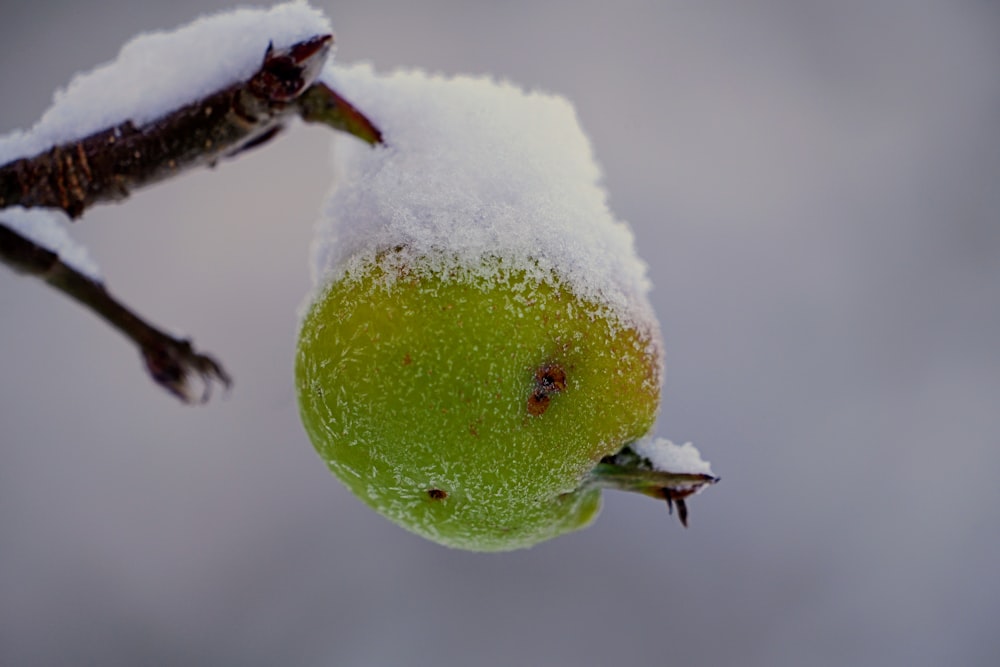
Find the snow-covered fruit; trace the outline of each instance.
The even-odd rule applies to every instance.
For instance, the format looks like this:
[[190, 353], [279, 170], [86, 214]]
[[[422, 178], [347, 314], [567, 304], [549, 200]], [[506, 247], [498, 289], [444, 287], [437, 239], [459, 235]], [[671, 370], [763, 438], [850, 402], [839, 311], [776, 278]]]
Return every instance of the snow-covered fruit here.
[[297, 386], [303, 423], [316, 448], [333, 472], [363, 501], [401, 526], [445, 545], [474, 550], [503, 550], [525, 547], [588, 524], [599, 508], [600, 488], [591, 472], [605, 459], [651, 430], [658, 408], [661, 372], [660, 345], [657, 330], [624, 325], [604, 308], [579, 297], [555, 276], [502, 268], [499, 257], [493, 271], [427, 268], [430, 264], [389, 251], [321, 289], [302, 323], [297, 356]]
[[313, 445], [333, 472], [361, 499], [398, 524], [445, 545], [476, 550], [501, 550], [525, 547], [586, 525], [598, 511], [601, 488], [625, 489], [667, 500], [685, 520], [684, 498], [714, 480], [693, 451], [650, 438], [662, 387], [660, 330], [648, 297], [647, 266], [637, 256], [631, 230], [611, 213], [598, 166], [571, 104], [562, 97], [524, 90], [486, 78], [437, 76], [415, 71], [379, 74], [366, 66], [332, 66], [320, 78], [355, 102], [381, 129], [384, 142], [374, 149], [354, 140], [336, 142], [334, 153], [337, 178], [313, 244], [315, 290], [301, 325], [296, 366], [300, 413]]

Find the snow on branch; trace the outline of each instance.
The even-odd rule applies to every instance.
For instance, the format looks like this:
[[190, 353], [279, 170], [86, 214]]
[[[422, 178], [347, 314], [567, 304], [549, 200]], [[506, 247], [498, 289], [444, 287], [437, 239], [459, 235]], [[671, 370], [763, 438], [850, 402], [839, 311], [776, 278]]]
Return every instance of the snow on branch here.
[[[215, 164], [221, 157], [229, 157], [266, 142], [282, 129], [289, 116], [300, 115], [299, 98], [311, 87], [328, 54], [333, 37], [329, 34], [316, 36], [281, 50], [268, 45], [258, 72], [245, 81], [234, 84], [138, 127], [130, 120], [66, 144], [57, 145], [37, 155], [15, 160], [0, 167], [0, 207], [14, 206], [59, 208], [75, 219], [94, 203], [125, 199], [133, 189], [169, 178], [190, 167]], [[337, 110], [336, 94], [324, 85], [309, 94], [309, 119], [336, 117], [315, 111], [323, 102]]]

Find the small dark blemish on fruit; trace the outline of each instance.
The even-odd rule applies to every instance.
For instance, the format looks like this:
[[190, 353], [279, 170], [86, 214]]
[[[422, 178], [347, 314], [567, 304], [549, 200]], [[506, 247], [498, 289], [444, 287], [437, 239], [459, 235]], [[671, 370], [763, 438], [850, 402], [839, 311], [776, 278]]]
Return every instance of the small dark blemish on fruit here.
[[410, 355], [411, 354], [406, 353], [404, 356], [402, 363], [404, 366], [408, 366], [412, 363], [412, 359]]
[[539, 369], [536, 373], [536, 383], [550, 391], [555, 392], [560, 392], [566, 389], [566, 374], [564, 369], [558, 364], [551, 364]]
[[551, 399], [549, 395], [539, 393], [537, 390], [529, 397], [527, 404], [527, 410], [530, 415], [535, 416], [539, 416], [547, 410]]
[[448, 493], [441, 489], [433, 488], [427, 491], [429, 498], [433, 500], [442, 500], [448, 498]]
[[547, 410], [551, 401], [551, 396], [566, 390], [566, 371], [558, 364], [545, 364], [536, 370], [534, 378], [534, 388], [527, 402], [527, 412], [533, 416], [539, 416]]

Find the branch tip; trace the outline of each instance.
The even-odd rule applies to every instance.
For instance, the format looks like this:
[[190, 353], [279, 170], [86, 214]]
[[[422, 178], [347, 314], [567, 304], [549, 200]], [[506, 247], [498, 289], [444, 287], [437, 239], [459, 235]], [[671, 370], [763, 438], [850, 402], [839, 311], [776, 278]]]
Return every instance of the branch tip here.
[[300, 96], [298, 102], [301, 118], [307, 122], [324, 124], [336, 130], [346, 132], [372, 145], [383, 144], [382, 133], [376, 125], [352, 104], [324, 83], [316, 82]]
[[[220, 383], [228, 394], [232, 384], [231, 378], [219, 363], [209, 356], [195, 352], [189, 339], [176, 339], [167, 338], [142, 347], [140, 351], [147, 370], [154, 381], [185, 404], [204, 404], [211, 398], [213, 383]], [[191, 382], [192, 377], [197, 377], [201, 385], [201, 392], [196, 392]]]

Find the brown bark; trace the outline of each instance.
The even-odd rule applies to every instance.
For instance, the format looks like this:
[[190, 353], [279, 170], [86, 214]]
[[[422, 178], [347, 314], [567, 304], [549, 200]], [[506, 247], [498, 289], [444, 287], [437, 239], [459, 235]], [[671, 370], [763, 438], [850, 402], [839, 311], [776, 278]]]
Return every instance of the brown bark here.
[[43, 153], [0, 166], [0, 208], [11, 206], [59, 208], [75, 219], [94, 203], [125, 199], [133, 189], [166, 179], [185, 169], [205, 164], [214, 165], [219, 158], [236, 153], [251, 145], [258, 145], [275, 134], [289, 117], [299, 113], [298, 98], [314, 83], [332, 42], [332, 36], [324, 34], [280, 51], [268, 48], [260, 69], [247, 81], [235, 84], [140, 127], [128, 121], [68, 144], [55, 146]]

